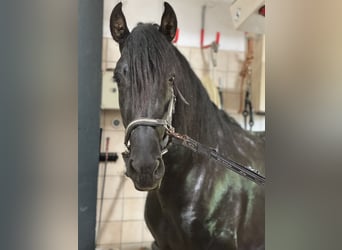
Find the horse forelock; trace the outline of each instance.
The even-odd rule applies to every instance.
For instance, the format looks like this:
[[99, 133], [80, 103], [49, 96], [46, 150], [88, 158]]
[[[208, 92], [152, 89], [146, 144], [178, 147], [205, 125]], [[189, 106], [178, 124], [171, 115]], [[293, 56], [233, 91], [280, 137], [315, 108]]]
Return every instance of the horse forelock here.
[[[125, 44], [123, 56], [128, 65], [129, 71], [129, 79], [131, 86], [130, 98], [134, 100], [132, 104], [136, 116], [142, 115], [146, 115], [146, 107], [154, 103], [158, 97], [167, 87], [166, 83], [167, 79], [170, 75], [166, 74], [175, 73], [175, 85], [187, 101], [191, 103], [188, 107], [200, 110], [210, 110], [212, 104], [207, 93], [187, 60], [166, 38], [158, 29], [158, 25], [139, 23], [131, 32]], [[191, 114], [192, 118], [188, 112], [187, 119], [190, 121], [183, 121], [184, 125], [191, 122], [200, 123], [197, 119], [207, 119], [202, 115], [200, 116], [195, 113]]]
[[163, 84], [167, 78], [167, 72], [170, 71], [172, 66], [171, 61], [175, 56], [172, 44], [167, 41], [163, 34], [159, 32], [156, 25], [150, 24], [145, 24], [139, 23], [133, 30], [128, 38], [124, 48], [125, 50], [126, 60], [129, 70], [129, 76], [128, 76], [132, 86], [131, 92], [132, 98], [141, 101], [136, 103], [136, 108], [141, 109], [143, 105], [141, 104], [152, 101], [157, 97], [155, 96], [151, 96], [154, 90], [163, 90]]

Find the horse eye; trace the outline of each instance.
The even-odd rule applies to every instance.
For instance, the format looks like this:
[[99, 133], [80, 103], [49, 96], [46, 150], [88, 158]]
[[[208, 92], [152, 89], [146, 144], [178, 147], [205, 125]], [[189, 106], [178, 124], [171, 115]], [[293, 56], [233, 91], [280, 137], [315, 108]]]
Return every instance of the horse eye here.
[[124, 76], [127, 76], [128, 72], [128, 65], [127, 64], [123, 66], [123, 72]]
[[175, 77], [173, 74], [168, 80], [168, 82], [172, 84], [174, 82], [175, 78]]
[[118, 74], [115, 72], [113, 76], [113, 80], [117, 83], [119, 83], [120, 82], [120, 78]]

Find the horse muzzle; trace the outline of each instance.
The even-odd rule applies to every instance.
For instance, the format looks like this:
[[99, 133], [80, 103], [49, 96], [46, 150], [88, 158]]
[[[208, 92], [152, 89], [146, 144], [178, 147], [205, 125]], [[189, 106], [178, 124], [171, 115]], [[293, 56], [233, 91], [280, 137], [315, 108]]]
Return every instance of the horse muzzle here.
[[165, 166], [161, 154], [161, 150], [159, 140], [155, 128], [146, 126], [141, 126], [136, 128], [132, 133], [130, 141], [131, 143], [128, 151], [124, 152], [123, 155], [126, 167], [126, 176], [130, 177], [134, 183], [136, 189], [142, 191], [147, 191], [155, 189], [159, 187], [165, 172]]
[[125, 161], [126, 169], [126, 176], [132, 179], [133, 182], [136, 189], [140, 191], [150, 191], [159, 188], [163, 177], [165, 172], [165, 166], [163, 161], [160, 156], [154, 161], [149, 162], [149, 163], [145, 161], [141, 162], [137, 160], [135, 160], [131, 157], [129, 152], [123, 153], [123, 157]]

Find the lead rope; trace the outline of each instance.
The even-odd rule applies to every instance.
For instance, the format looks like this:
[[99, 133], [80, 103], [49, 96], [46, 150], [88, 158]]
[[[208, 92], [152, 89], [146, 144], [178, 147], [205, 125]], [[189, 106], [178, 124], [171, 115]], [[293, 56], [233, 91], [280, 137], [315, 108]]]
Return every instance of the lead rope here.
[[173, 142], [177, 144], [181, 145], [191, 150], [196, 153], [202, 154], [218, 162], [223, 166], [248, 179], [260, 185], [264, 185], [265, 181], [265, 177], [260, 175], [258, 170], [256, 170], [250, 166], [245, 166], [241, 164], [230, 159], [227, 159], [221, 156], [216, 149], [206, 146], [189, 137], [190, 136], [180, 134], [175, 132], [173, 128], [166, 128], [168, 134], [174, 138]]

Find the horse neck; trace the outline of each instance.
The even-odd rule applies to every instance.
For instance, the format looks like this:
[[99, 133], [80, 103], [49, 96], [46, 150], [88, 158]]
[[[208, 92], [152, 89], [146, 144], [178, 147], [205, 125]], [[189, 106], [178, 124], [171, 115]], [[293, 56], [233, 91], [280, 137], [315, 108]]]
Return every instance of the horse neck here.
[[[190, 67], [183, 67], [184, 71], [175, 79], [180, 79], [182, 80], [175, 83], [181, 93], [189, 104], [188, 106], [179, 96], [179, 93], [175, 92], [177, 98], [175, 112], [173, 116], [173, 125], [177, 133], [188, 135], [190, 137], [199, 142], [209, 146], [216, 146], [215, 141], [217, 138], [212, 134], [219, 126], [217, 109], [211, 102], [200, 81]], [[193, 168], [195, 163], [193, 158], [194, 156], [191, 151], [183, 147], [176, 146], [170, 149], [168, 153], [163, 157], [165, 164], [167, 170], [166, 170], [163, 183], [159, 193], [160, 197], [168, 197], [173, 195], [174, 189], [184, 187], [178, 184], [184, 183]]]
[[182, 64], [180, 76], [181, 81], [177, 82], [177, 86], [182, 94], [189, 103], [189, 105], [185, 104], [180, 97], [177, 98], [176, 107], [176, 111], [174, 115], [174, 125], [177, 132], [186, 134], [197, 140], [202, 140], [203, 142], [207, 142], [206, 136], [210, 130], [215, 130], [219, 125], [217, 121], [218, 108], [212, 103], [206, 91], [188, 63], [183, 61]]

